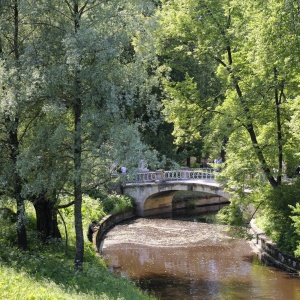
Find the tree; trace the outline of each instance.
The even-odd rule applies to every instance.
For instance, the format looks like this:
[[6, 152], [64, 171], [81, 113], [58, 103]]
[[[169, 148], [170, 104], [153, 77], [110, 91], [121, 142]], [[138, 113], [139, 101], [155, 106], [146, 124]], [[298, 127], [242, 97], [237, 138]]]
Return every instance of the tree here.
[[[3, 161], [1, 173], [2, 179], [2, 187], [6, 194], [16, 200], [17, 210], [17, 227], [18, 247], [23, 250], [27, 250], [27, 237], [25, 221], [25, 210], [24, 199], [21, 194], [22, 188], [22, 180], [17, 167], [20, 148], [20, 135], [22, 114], [26, 111], [26, 93], [24, 87], [27, 78], [23, 74], [25, 67], [22, 57], [24, 48], [26, 41], [24, 37], [28, 32], [25, 23], [26, 16], [22, 14], [19, 1], [3, 1], [0, 8], [1, 22], [0, 50], [1, 68], [1, 86], [0, 90], [1, 100], [1, 114], [2, 139], [1, 148], [3, 155], [2, 159]], [[21, 22], [21, 15], [23, 19]]]
[[[197, 56], [199, 43], [197, 32], [194, 28], [195, 25], [187, 12], [187, 8], [189, 4], [182, 3], [163, 2], [161, 13], [158, 13], [160, 21], [162, 25], [162, 30], [157, 31], [157, 40], [156, 45], [157, 51], [166, 74], [166, 80], [163, 81], [165, 98], [163, 102], [164, 112], [166, 119], [173, 124], [174, 128], [173, 133], [179, 151], [185, 151], [188, 155], [203, 156], [207, 157], [208, 154], [203, 147], [203, 139], [210, 130], [204, 125], [211, 117], [211, 110], [222, 95], [220, 93], [220, 84], [218, 79], [214, 73], [216, 67], [216, 63], [209, 59], [208, 55]], [[218, 150], [219, 156], [221, 151], [220, 146]]]
[[[52, 45], [57, 50], [51, 54], [50, 59], [46, 56], [41, 56], [41, 60], [45, 59], [46, 65], [44, 72], [43, 88], [45, 96], [44, 111], [48, 107], [62, 111], [61, 117], [58, 121], [67, 133], [67, 150], [57, 155], [68, 154], [65, 170], [68, 174], [64, 187], [67, 191], [73, 185], [75, 219], [76, 243], [75, 270], [82, 271], [83, 257], [83, 236], [81, 207], [83, 190], [99, 185], [99, 179], [104, 177], [112, 162], [107, 162], [107, 156], [101, 152], [104, 144], [108, 144], [111, 140], [111, 129], [123, 122], [123, 127], [127, 126], [125, 120], [129, 117], [128, 110], [139, 102], [147, 100], [152, 82], [146, 82], [154, 75], [145, 69], [150, 67], [146, 59], [142, 58], [137, 51], [141, 25], [145, 16], [139, 12], [147, 3], [143, 3], [137, 11], [137, 3], [114, 3], [98, 1], [65, 1], [59, 9], [59, 28], [51, 23], [41, 24], [57, 34], [53, 41], [47, 39], [46, 46]], [[53, 20], [53, 12], [58, 10], [55, 1], [50, 3], [46, 1], [41, 11], [49, 16], [48, 20]], [[46, 154], [53, 153], [49, 144], [41, 151]], [[58, 163], [45, 178], [51, 178], [51, 173], [62, 163]], [[132, 55], [128, 49], [135, 45]], [[68, 126], [62, 125], [65, 119]], [[125, 142], [124, 137], [120, 136], [120, 140]], [[59, 137], [58, 144], [64, 141]], [[53, 161], [47, 157], [48, 162]], [[150, 97], [153, 103], [154, 97]]]
[[[35, 151], [31, 151], [37, 148], [36, 141], [45, 146], [46, 135], [41, 136], [45, 112], [43, 105], [46, 99], [46, 95], [42, 89], [44, 67], [49, 65], [50, 55], [45, 46], [46, 40], [53, 38], [47, 30], [43, 31], [41, 26], [35, 26], [44, 24], [44, 14], [39, 15], [41, 3], [32, 2], [9, 1], [1, 4], [2, 13], [1, 58], [2, 68], [1, 110], [7, 125], [2, 127], [3, 143], [2, 154], [3, 168], [1, 173], [4, 185], [4, 194], [17, 198], [17, 207], [19, 219], [23, 227], [18, 239], [26, 240], [25, 224], [26, 218], [25, 214], [24, 199], [32, 201], [37, 213], [37, 227], [44, 241], [53, 237], [60, 237], [56, 217], [56, 207], [52, 199], [57, 197], [54, 192], [48, 188], [44, 180], [50, 180], [45, 178], [45, 169], [46, 161], [42, 159], [50, 156], [42, 152], [43, 146]], [[25, 246], [19, 246], [21, 248], [27, 249], [27, 241], [20, 242]], [[9, 20], [14, 20], [13, 25]], [[39, 137], [39, 142], [35, 135]], [[10, 44], [12, 39], [14, 43]], [[35, 175], [35, 184], [33, 184]]]
[[70, 134], [66, 109], [61, 108], [49, 103], [45, 99], [41, 108], [35, 110], [36, 118], [30, 116], [31, 126], [27, 130], [26, 137], [23, 141], [18, 161], [18, 168], [23, 180], [22, 189], [22, 194], [25, 199], [31, 201], [36, 211], [37, 227], [43, 242], [47, 242], [53, 238], [61, 238], [57, 223], [57, 211], [60, 201], [60, 195], [67, 193], [67, 186], [70, 179], [70, 175], [72, 168], [72, 155], [70, 147], [71, 142], [71, 138]]
[[[101, 1], [51, 1], [44, 0], [36, 2], [7, 1], [7, 6], [1, 6], [1, 25], [2, 33], [0, 37], [1, 75], [1, 113], [6, 121], [1, 124], [1, 138], [7, 143], [1, 144], [2, 150], [1, 161], [4, 167], [1, 171], [2, 185], [3, 192], [17, 198], [20, 225], [24, 225], [24, 199], [30, 199], [36, 210], [38, 228], [42, 233], [44, 239], [60, 236], [57, 226], [56, 214], [59, 207], [66, 204], [60, 203], [60, 196], [73, 190], [74, 199], [76, 242], [75, 270], [82, 271], [83, 255], [83, 236], [81, 206], [83, 192], [107, 183], [110, 166], [117, 160], [119, 164], [128, 163], [128, 167], [137, 165], [139, 160], [150, 153], [145, 145], [140, 142], [138, 132], [132, 123], [142, 124], [143, 118], [136, 118], [132, 112], [143, 106], [151, 116], [151, 110], [157, 110], [155, 102], [156, 97], [153, 86], [158, 84], [156, 69], [155, 56], [149, 49], [151, 44], [147, 37], [147, 31], [152, 25], [149, 16], [153, 13], [154, 7], [152, 1], [109, 2]], [[123, 149], [114, 150], [119, 144], [115, 142], [117, 137], [121, 145], [127, 144], [131, 151], [122, 159]], [[128, 135], [124, 135], [124, 130], [137, 136], [128, 143]], [[20, 7], [22, 11], [22, 22], [19, 22]], [[14, 16], [14, 23], [10, 23], [10, 15]], [[26, 234], [18, 235], [26, 239]], [[123, 130], [112, 130], [117, 127]], [[18, 230], [26, 228], [18, 226]]]
[[[163, 1], [160, 15], [164, 34], [171, 39], [177, 38], [181, 42], [174, 51], [188, 54], [201, 62], [206, 58], [208, 64], [219, 67], [215, 71], [222, 84], [218, 94], [212, 94], [209, 101], [200, 98], [197, 103], [200, 110], [208, 109], [214, 116], [208, 127], [215, 137], [229, 137], [226, 148], [227, 158], [227, 164], [232, 172], [226, 172], [228, 182], [230, 177], [235, 177], [234, 172], [239, 175], [239, 163], [245, 160], [251, 163], [243, 171], [252, 174], [258, 170], [262, 170], [270, 185], [275, 188], [281, 184], [283, 172], [283, 157], [287, 144], [289, 133], [285, 124], [289, 118], [286, 108], [288, 98], [293, 98], [298, 89], [294, 84], [298, 61], [289, 45], [293, 44], [292, 49], [297, 49], [298, 35], [295, 31], [294, 22], [297, 5], [283, 1], [266, 1], [253, 3], [236, 1], [199, 1]], [[176, 95], [176, 101], [181, 103], [180, 98]], [[188, 96], [187, 101], [194, 103]], [[249, 151], [242, 151], [246, 146]], [[277, 169], [276, 175], [272, 169]], [[190, 47], [191, 43], [197, 47]], [[216, 142], [215, 138], [210, 140]]]

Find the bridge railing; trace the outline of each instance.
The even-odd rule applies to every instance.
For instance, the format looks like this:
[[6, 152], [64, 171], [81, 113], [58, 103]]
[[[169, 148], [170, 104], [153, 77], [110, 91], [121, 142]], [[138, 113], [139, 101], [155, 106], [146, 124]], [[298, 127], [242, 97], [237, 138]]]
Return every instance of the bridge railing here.
[[131, 181], [141, 183], [152, 182], [171, 181], [178, 180], [182, 180], [205, 179], [214, 179], [216, 174], [215, 170], [211, 168], [206, 168], [204, 169], [173, 170], [163, 171], [165, 170], [152, 171], [137, 173], [134, 179], [129, 181]]
[[206, 169], [201, 169], [181, 170], [177, 170], [165, 171], [165, 179], [168, 180], [180, 180], [207, 179], [214, 179], [216, 170], [209, 168]]
[[146, 172], [138, 173], [136, 175], [135, 181], [138, 182], [149, 182], [156, 181], [161, 179], [161, 175], [159, 171], [150, 171]]

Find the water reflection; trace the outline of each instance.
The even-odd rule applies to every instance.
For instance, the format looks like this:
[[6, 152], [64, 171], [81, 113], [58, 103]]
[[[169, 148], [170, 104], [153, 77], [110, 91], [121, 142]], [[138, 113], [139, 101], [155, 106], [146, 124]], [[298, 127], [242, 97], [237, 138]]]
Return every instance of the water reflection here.
[[[223, 226], [174, 221], [175, 220], [156, 220], [140, 219], [128, 224], [119, 225], [109, 232], [103, 246], [103, 254], [106, 258], [111, 269], [118, 274], [128, 277], [137, 282], [145, 290], [151, 291], [160, 299], [205, 299], [209, 300], [220, 299], [232, 300], [241, 299], [278, 299], [296, 300], [300, 299], [300, 281], [296, 278], [292, 278], [280, 271], [262, 266], [256, 261], [256, 257], [247, 241], [229, 238]], [[180, 235], [184, 235], [184, 244]]]

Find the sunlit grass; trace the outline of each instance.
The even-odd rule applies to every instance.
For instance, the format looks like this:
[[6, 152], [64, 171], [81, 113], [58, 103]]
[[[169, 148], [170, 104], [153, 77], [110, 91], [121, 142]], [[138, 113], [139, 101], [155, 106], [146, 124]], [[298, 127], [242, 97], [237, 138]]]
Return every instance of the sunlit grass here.
[[[69, 241], [67, 255], [64, 241], [53, 241], [46, 245], [41, 243], [38, 239], [35, 232], [31, 227], [34, 222], [34, 215], [29, 207], [28, 235], [29, 247], [29, 251], [19, 251], [16, 246], [15, 231], [15, 224], [11, 222], [0, 219], [0, 225], [2, 229], [0, 232], [0, 299], [20, 299], [24, 300], [29, 299], [102, 299], [124, 299], [133, 300], [154, 299], [140, 290], [131, 282], [125, 278], [119, 278], [107, 270], [104, 260], [95, 251], [92, 244], [86, 239], [85, 244], [84, 267], [83, 272], [75, 273], [74, 270], [75, 245], [73, 222], [73, 216], [68, 212], [63, 214], [68, 227]], [[85, 208], [86, 217], [84, 221], [84, 227], [90, 222], [90, 217], [96, 218], [97, 216], [89, 214], [88, 210], [93, 208]], [[61, 223], [61, 231], [64, 236], [64, 231]], [[90, 198], [87, 204], [91, 204]]]

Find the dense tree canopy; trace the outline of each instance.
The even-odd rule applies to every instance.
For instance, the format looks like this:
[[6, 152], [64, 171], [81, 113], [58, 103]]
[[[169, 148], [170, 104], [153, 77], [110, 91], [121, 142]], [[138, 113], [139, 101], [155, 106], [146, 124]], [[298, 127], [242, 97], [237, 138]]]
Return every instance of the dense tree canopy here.
[[[166, 93], [170, 100], [165, 102], [165, 111], [167, 119], [175, 124], [174, 133], [179, 141], [183, 137], [190, 140], [203, 136], [206, 128], [206, 147], [219, 147], [226, 141], [227, 179], [232, 178], [237, 185], [242, 171], [249, 175], [262, 172], [274, 188], [281, 183], [283, 171], [283, 163], [295, 165], [290, 151], [297, 153], [290, 143], [291, 137], [289, 128], [290, 114], [290, 105], [296, 98], [298, 91], [297, 79], [298, 57], [298, 27], [294, 25], [298, 7], [295, 2], [281, 1], [257, 1], [253, 4], [246, 1], [192, 1], [163, 1], [159, 16], [163, 28], [158, 41], [159, 45], [173, 45], [165, 52], [174, 57], [191, 57], [194, 62], [183, 79], [172, 77], [166, 84]], [[197, 65], [199, 73], [207, 75], [207, 83], [199, 81], [194, 71]], [[164, 49], [159, 48], [160, 53], [165, 53]], [[277, 169], [276, 175], [271, 171]], [[211, 72], [204, 73], [204, 69]]]
[[[133, 172], [141, 159], [147, 159], [150, 168], [169, 167], [170, 159], [179, 158], [178, 153], [212, 158], [223, 157], [224, 162], [220, 179], [240, 192], [246, 187], [264, 190], [267, 185], [276, 190], [282, 185], [284, 176], [292, 174], [299, 161], [299, 29], [299, 1], [270, 0], [266, 1], [209, 0], [113, 1], [92, 0], [36, 1], [2, 0], [0, 4], [0, 163], [0, 190], [3, 202], [7, 199], [15, 199], [18, 218], [17, 226], [18, 244], [21, 249], [27, 249], [24, 200], [30, 200], [36, 209], [37, 227], [44, 239], [60, 236], [56, 217], [59, 206], [74, 204], [76, 240], [75, 270], [81, 270], [83, 261], [83, 235], [81, 206], [83, 193], [102, 187], [109, 187], [111, 171], [124, 165]], [[72, 195], [71, 203], [64, 203], [64, 195]], [[267, 204], [272, 197], [265, 197]]]
[[[143, 157], [148, 148], [139, 141], [139, 133], [137, 129], [143, 120], [135, 116], [135, 112], [141, 107], [147, 109], [149, 115], [156, 110], [156, 97], [152, 90], [158, 83], [156, 78], [159, 74], [155, 70], [155, 57], [151, 51], [151, 44], [147, 40], [148, 20], [154, 8], [151, 2], [135, 1], [126, 3], [95, 1], [69, 1], [4, 1], [6, 5], [1, 6], [1, 120], [2, 150], [1, 187], [4, 194], [16, 199], [18, 206], [19, 227], [19, 247], [27, 248], [24, 215], [24, 198], [32, 201], [36, 209], [38, 225], [47, 238], [58, 234], [56, 228], [47, 232], [47, 224], [42, 225], [47, 210], [51, 221], [56, 212], [61, 197], [64, 193], [74, 193], [75, 214], [76, 246], [75, 268], [81, 270], [83, 260], [83, 232], [81, 214], [82, 193], [86, 190], [107, 181], [111, 164], [124, 164], [128, 167], [137, 167], [138, 161]], [[155, 153], [150, 156], [155, 160]]]
[[[285, 190], [282, 185], [286, 175], [292, 176], [296, 167], [299, 163], [299, 136], [296, 132], [299, 124], [298, 104], [299, 86], [299, 1], [237, 1], [233, 0], [197, 1], [177, 1], [161, 1], [162, 5], [157, 14], [162, 28], [158, 34], [158, 54], [174, 58], [165, 60], [165, 67], [177, 71], [180, 66], [177, 58], [184, 57], [193, 64], [182, 77], [172, 76], [172, 72], [165, 84], [166, 99], [164, 103], [164, 112], [168, 121], [174, 124], [174, 134], [179, 142], [184, 138], [190, 141], [198, 138], [202, 139], [208, 154], [219, 157], [221, 147], [226, 154], [220, 178], [228, 187], [234, 187], [238, 197], [234, 197], [232, 201], [245, 202], [248, 197], [242, 194], [246, 186], [258, 191], [256, 200], [254, 195], [250, 198], [266, 213], [272, 211], [273, 219], [269, 218], [269, 228], [275, 228], [279, 215], [282, 222], [282, 228], [291, 226], [289, 204], [294, 205], [294, 199], [284, 199], [284, 209], [276, 202], [280, 201], [269, 188]], [[202, 74], [206, 74], [206, 81], [199, 81], [199, 74], [195, 75], [195, 68]], [[277, 234], [277, 240], [287, 242], [288, 238], [280, 239]]]

